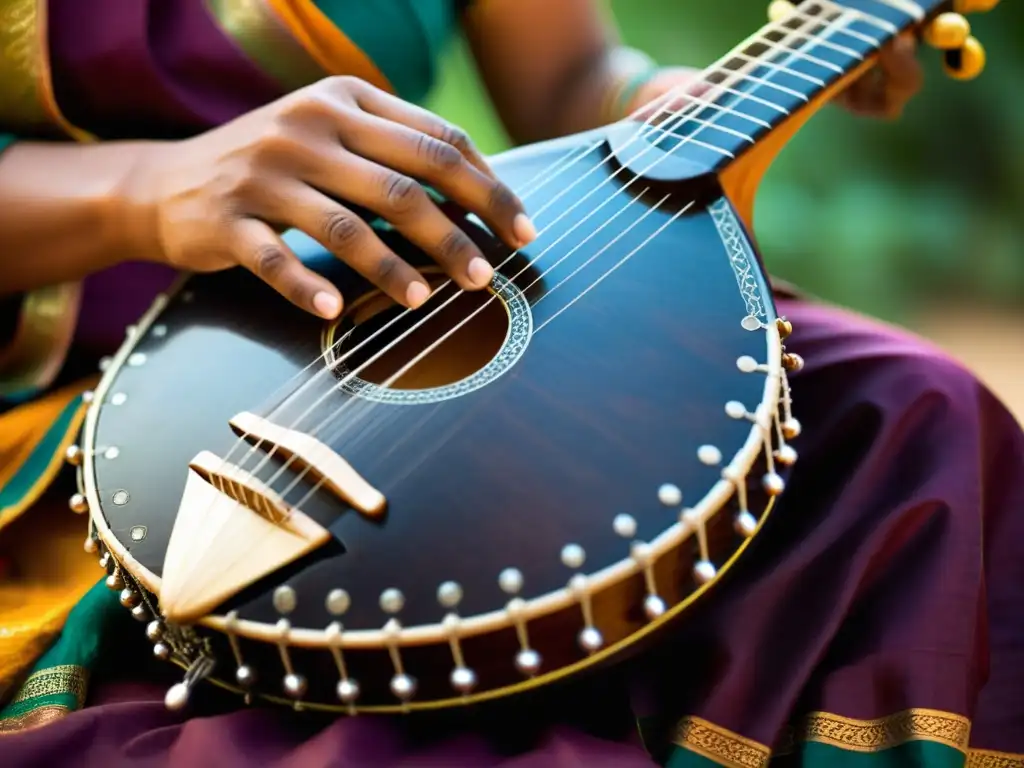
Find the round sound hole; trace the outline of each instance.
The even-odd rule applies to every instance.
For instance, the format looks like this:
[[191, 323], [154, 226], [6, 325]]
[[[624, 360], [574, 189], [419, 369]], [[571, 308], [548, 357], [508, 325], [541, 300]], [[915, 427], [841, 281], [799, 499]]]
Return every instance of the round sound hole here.
[[[442, 287], [420, 310], [408, 311], [377, 291], [361, 299], [324, 336], [325, 359], [346, 392], [365, 399], [402, 404], [428, 403], [458, 397], [488, 384], [513, 366], [526, 349], [532, 330], [532, 317], [526, 297], [508, 280], [498, 273], [487, 290], [461, 292], [453, 283]], [[444, 283], [443, 277], [431, 276], [434, 290]]]

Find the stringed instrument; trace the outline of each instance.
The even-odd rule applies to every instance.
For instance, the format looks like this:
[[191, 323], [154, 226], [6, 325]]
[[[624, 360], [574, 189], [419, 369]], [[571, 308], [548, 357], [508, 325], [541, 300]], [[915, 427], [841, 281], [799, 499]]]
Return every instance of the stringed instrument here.
[[188, 277], [153, 305], [109, 364], [88, 409], [80, 446], [68, 451], [81, 485], [70, 506], [92, 520], [86, 549], [96, 553], [121, 601], [145, 627], [156, 655], [185, 669], [184, 679], [168, 691], [167, 706], [182, 708], [196, 682], [206, 679], [244, 695], [300, 707], [348, 712], [400, 712], [468, 704], [510, 695], [620, 661], [668, 626], [721, 578], [761, 528], [795, 458], [800, 425], [793, 415], [787, 374], [802, 362], [784, 346], [790, 323], [776, 315], [770, 284], [750, 237], [753, 193], [769, 162], [808, 117], [871, 64], [879, 48], [903, 32], [918, 32], [944, 52], [947, 72], [964, 80], [980, 73], [985, 55], [961, 13], [991, 9], [996, 0], [812, 0], [771, 4], [770, 23], [702, 73], [709, 90], [657, 115], [503, 153], [490, 161], [496, 173], [521, 196], [540, 233], [530, 247], [511, 253], [476, 219], [444, 206], [497, 267], [489, 290], [463, 293], [392, 229], [374, 222], [385, 243], [432, 278], [433, 297], [417, 311], [402, 310], [310, 239], [292, 231], [285, 238], [301, 257], [335, 281], [347, 300], [345, 315], [328, 325], [292, 306], [243, 270]]

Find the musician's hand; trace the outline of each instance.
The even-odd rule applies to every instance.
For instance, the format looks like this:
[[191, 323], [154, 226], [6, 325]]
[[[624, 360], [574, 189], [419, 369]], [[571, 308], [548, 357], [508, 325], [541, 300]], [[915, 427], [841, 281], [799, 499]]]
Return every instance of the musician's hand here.
[[916, 95], [923, 85], [923, 70], [917, 57], [916, 42], [912, 36], [900, 36], [880, 51], [877, 64], [837, 97], [836, 102], [855, 114], [886, 119], [895, 119], [901, 115], [907, 103]]
[[328, 78], [197, 137], [146, 149], [127, 190], [144, 214], [145, 256], [191, 271], [214, 271], [241, 264], [298, 306], [328, 319], [340, 313], [343, 299], [331, 283], [303, 266], [277, 234], [291, 226], [310, 235], [402, 305], [418, 307], [431, 291], [419, 272], [389, 250], [365, 222], [345, 206], [355, 204], [382, 217], [438, 262], [464, 290], [486, 287], [494, 271], [473, 242], [438, 208], [416, 179], [427, 183], [486, 222], [510, 247], [521, 247], [536, 235], [518, 197], [496, 178], [463, 132], [436, 116], [351, 77]]

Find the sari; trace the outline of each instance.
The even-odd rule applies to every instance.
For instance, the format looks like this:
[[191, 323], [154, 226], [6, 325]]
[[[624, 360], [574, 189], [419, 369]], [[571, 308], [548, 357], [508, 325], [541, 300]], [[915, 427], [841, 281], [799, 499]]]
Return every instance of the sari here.
[[[190, 713], [166, 711], [162, 695], [177, 676], [172, 667], [155, 663], [143, 634], [100, 581], [93, 557], [81, 552], [84, 524], [65, 509], [69, 481], [59, 461], [82, 419], [83, 392], [92, 384], [76, 361], [92, 361], [116, 347], [130, 324], [174, 275], [158, 265], [123, 264], [73, 286], [57, 286], [17, 299], [3, 344], [35, 340], [29, 352], [0, 358], [4, 403], [0, 418], [0, 663], [0, 753], [6, 766], [134, 765], [417, 766], [652, 766], [895, 766], [1024, 768], [1024, 432], [1005, 407], [964, 367], [913, 335], [862, 316], [779, 292], [778, 309], [797, 329], [787, 344], [808, 362], [791, 381], [803, 431], [801, 459], [771, 519], [733, 571], [656, 648], [611, 672], [570, 684], [525, 707], [511, 700], [486, 709], [408, 718], [361, 717], [332, 719], [257, 706], [247, 708], [208, 686], [195, 690]], [[0, 0], [0, 128], [12, 136], [91, 140], [188, 136], [216, 125], [328, 74], [354, 74], [414, 102], [423, 99], [461, 8], [452, 0], [90, 0]]]

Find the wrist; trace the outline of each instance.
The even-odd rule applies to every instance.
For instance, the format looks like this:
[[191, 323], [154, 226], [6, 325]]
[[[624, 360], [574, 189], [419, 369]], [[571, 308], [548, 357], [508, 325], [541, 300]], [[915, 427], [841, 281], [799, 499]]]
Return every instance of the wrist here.
[[638, 91], [659, 72], [658, 66], [652, 58], [641, 52], [631, 48], [619, 47], [612, 52], [609, 59], [610, 74], [602, 103], [602, 119], [607, 125], [628, 118], [633, 110], [631, 109]]
[[156, 182], [153, 171], [157, 158], [164, 150], [166, 142], [146, 141], [124, 142], [118, 146], [118, 157], [117, 170], [111, 187], [103, 202], [107, 236], [111, 248], [117, 253], [118, 261], [139, 261], [162, 262], [164, 258], [159, 231], [157, 205], [154, 187]]

